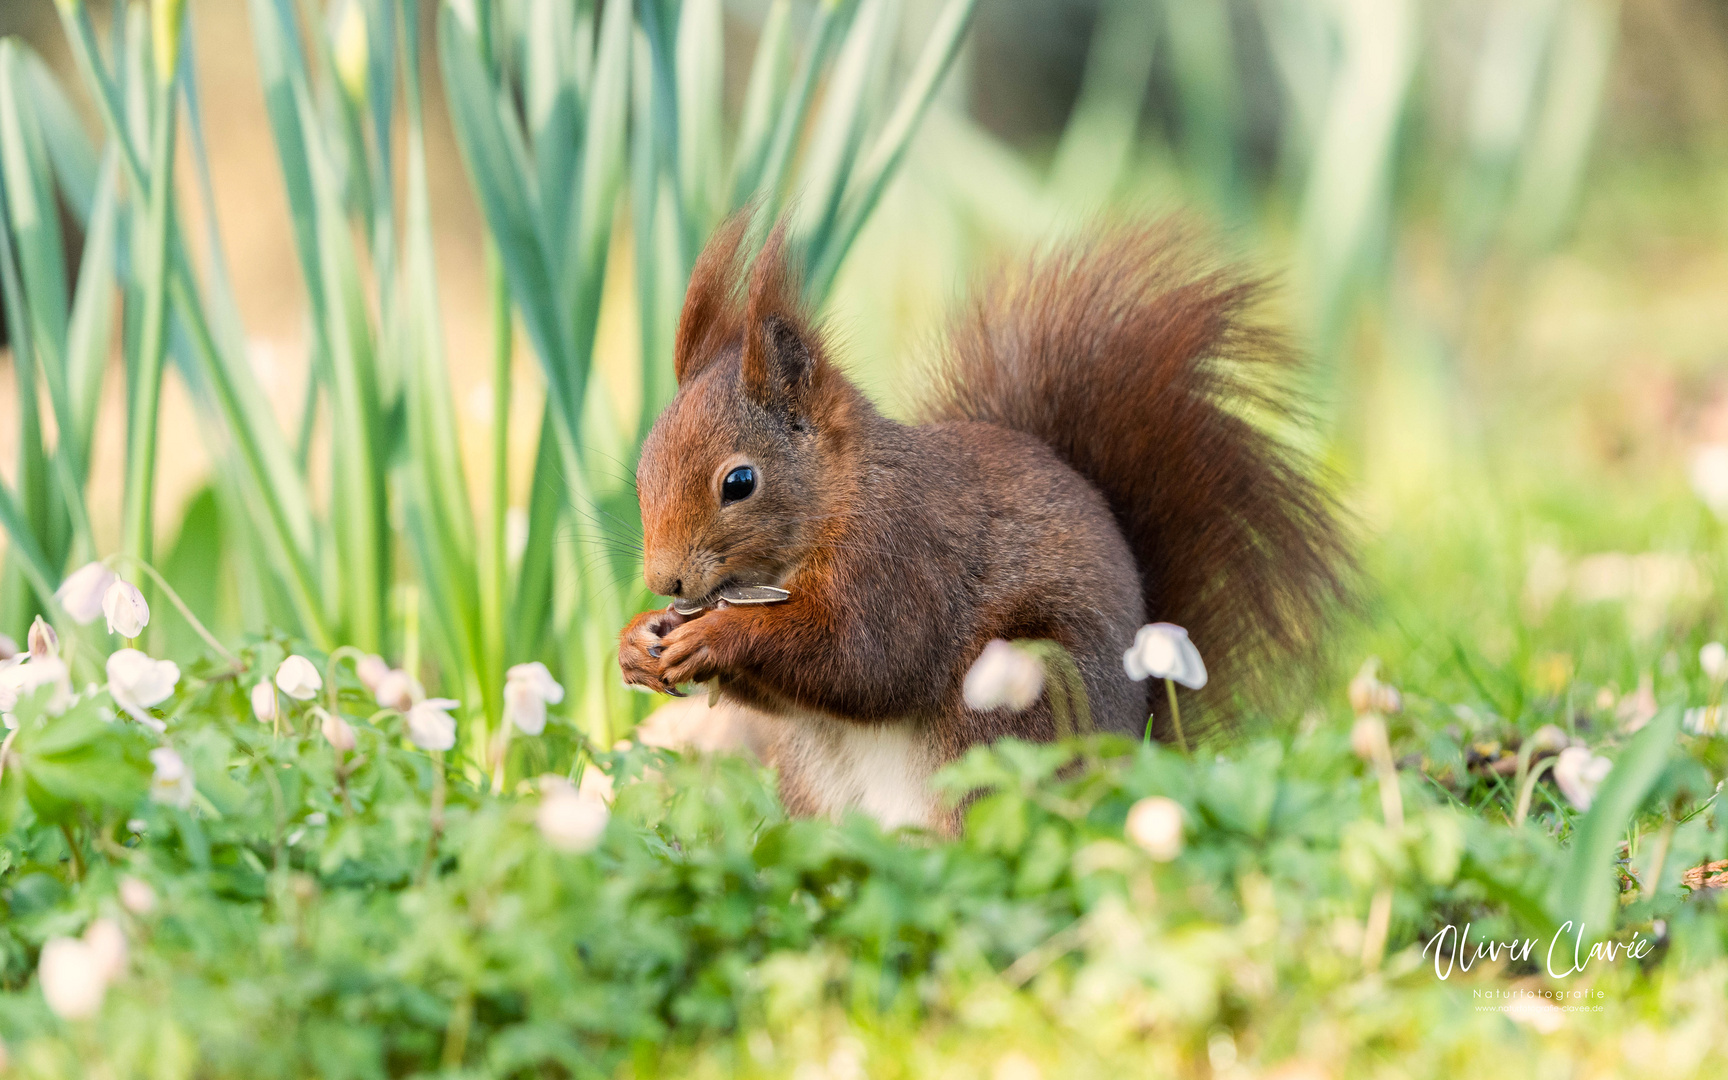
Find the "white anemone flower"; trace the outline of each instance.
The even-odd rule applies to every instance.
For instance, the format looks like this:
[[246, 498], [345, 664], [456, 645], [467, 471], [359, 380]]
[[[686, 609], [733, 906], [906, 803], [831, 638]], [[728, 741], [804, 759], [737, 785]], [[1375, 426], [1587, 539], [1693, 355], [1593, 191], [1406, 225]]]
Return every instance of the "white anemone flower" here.
[[13, 714], [19, 701], [46, 687], [53, 688], [43, 706], [49, 715], [57, 715], [69, 707], [73, 700], [68, 667], [58, 656], [36, 659], [26, 653], [0, 664], [0, 713], [7, 728], [15, 727], [17, 722]]
[[73, 620], [81, 625], [87, 625], [103, 615], [104, 597], [109, 587], [117, 578], [114, 572], [100, 562], [91, 562], [65, 577], [53, 596]]
[[268, 680], [260, 680], [250, 691], [250, 704], [256, 719], [263, 723], [272, 723], [277, 719], [278, 709], [275, 686]]
[[415, 704], [406, 712], [406, 726], [409, 739], [417, 746], [428, 751], [447, 751], [455, 745], [456, 721], [449, 711], [461, 704], [453, 699], [433, 698]]
[[180, 670], [173, 661], [157, 661], [137, 649], [120, 649], [110, 656], [106, 663], [109, 692], [116, 705], [135, 719], [159, 732], [165, 730], [165, 724], [144, 711], [159, 704], [171, 696], [180, 676]]
[[108, 587], [103, 596], [102, 610], [106, 618], [109, 631], [125, 638], [136, 638], [148, 624], [150, 619], [149, 609], [140, 589], [123, 579], [116, 578]]
[[1139, 799], [1130, 809], [1125, 825], [1125, 836], [1157, 861], [1167, 862], [1176, 858], [1183, 848], [1183, 813], [1180, 804], [1162, 795]]
[[1700, 668], [1711, 684], [1719, 684], [1728, 679], [1728, 647], [1718, 641], [1711, 641], [1701, 647], [1699, 655]]
[[1611, 760], [1595, 754], [1583, 747], [1569, 747], [1560, 753], [1553, 768], [1554, 777], [1565, 797], [1580, 812], [1588, 811], [1601, 784], [1613, 767]]
[[524, 734], [533, 736], [543, 733], [547, 715], [547, 706], [561, 703], [564, 697], [564, 688], [553, 679], [545, 665], [540, 661], [512, 666], [508, 671], [504, 692], [504, 715], [506, 720]]
[[1124, 667], [1130, 678], [1139, 681], [1149, 678], [1168, 679], [1197, 691], [1207, 684], [1208, 676], [1203, 660], [1184, 628], [1170, 623], [1154, 623], [1140, 627], [1133, 644], [1124, 654]]
[[375, 688], [375, 699], [380, 707], [406, 712], [424, 695], [423, 690], [415, 679], [400, 669], [392, 669], [386, 673]]
[[609, 811], [604, 801], [595, 794], [578, 791], [561, 776], [542, 778], [542, 798], [536, 814], [536, 824], [548, 843], [557, 850], [575, 854], [590, 852], [599, 844], [609, 818]]
[[1015, 712], [1023, 711], [1035, 703], [1043, 692], [1044, 666], [1038, 658], [1002, 639], [992, 639], [984, 648], [969, 670], [963, 682], [963, 696], [968, 707], [981, 711], [1004, 707]]
[[321, 733], [338, 753], [347, 753], [354, 750], [357, 742], [354, 728], [338, 715], [319, 708], [312, 710], [318, 719]]
[[313, 699], [322, 687], [322, 679], [315, 665], [306, 657], [296, 654], [288, 656], [279, 666], [275, 676], [275, 684], [282, 693], [297, 700], [306, 701]]

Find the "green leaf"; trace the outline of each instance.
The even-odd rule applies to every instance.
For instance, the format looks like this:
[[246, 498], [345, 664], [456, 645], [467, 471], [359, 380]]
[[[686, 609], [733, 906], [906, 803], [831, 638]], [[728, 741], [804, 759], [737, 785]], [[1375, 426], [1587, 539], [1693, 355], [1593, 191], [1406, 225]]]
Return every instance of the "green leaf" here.
[[1575, 826], [1571, 851], [1551, 889], [1547, 905], [1556, 925], [1571, 921], [1573, 934], [1581, 929], [1587, 941], [1602, 937], [1613, 931], [1619, 890], [1614, 868], [1620, 843], [1634, 814], [1661, 775], [1676, 744], [1682, 716], [1680, 706], [1668, 706], [1656, 715], [1618, 756], [1584, 817]]

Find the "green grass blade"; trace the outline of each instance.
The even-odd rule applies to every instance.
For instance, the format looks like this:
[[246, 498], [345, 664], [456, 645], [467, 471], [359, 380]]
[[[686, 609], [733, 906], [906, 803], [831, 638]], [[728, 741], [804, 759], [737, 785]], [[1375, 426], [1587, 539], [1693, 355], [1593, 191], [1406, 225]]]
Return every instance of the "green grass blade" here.
[[51, 165], [38, 122], [38, 106], [24, 68], [28, 53], [13, 39], [0, 40], [0, 167], [4, 168], [8, 206], [33, 343], [60, 420], [69, 416], [63, 375], [69, 306], [66, 288], [66, 266]]
[[317, 212], [299, 97], [310, 92], [304, 84], [304, 58], [292, 9], [282, 0], [248, 0], [259, 73], [263, 86], [266, 113], [274, 136], [283, 183], [286, 189], [293, 235], [312, 311], [312, 324], [319, 337], [328, 322], [319, 264]]
[[890, 50], [894, 21], [891, 0], [862, 0], [857, 14], [840, 47], [831, 76], [824, 90], [822, 110], [816, 121], [792, 216], [792, 231], [799, 245], [820, 251], [837, 212], [838, 204], [865, 131], [869, 78], [878, 58]]
[[131, 381], [120, 548], [123, 553], [149, 563], [152, 557], [153, 499], [156, 474], [157, 426], [162, 370], [167, 343], [167, 297], [170, 272], [170, 246], [176, 118], [174, 73], [164, 73], [156, 84], [149, 187], [145, 223], [145, 246], [140, 255], [144, 308]]
[[716, 187], [723, 176], [721, 139], [724, 128], [722, 116], [724, 65], [724, 32], [721, 0], [685, 0], [680, 18], [676, 48], [679, 182], [683, 209], [697, 236], [705, 236], [719, 220], [721, 194]]
[[791, 0], [774, 0], [765, 18], [753, 61], [744, 101], [738, 139], [732, 166], [729, 201], [725, 209], [729, 211], [741, 207], [758, 186], [775, 126], [775, 105], [791, 74], [790, 22]]
[[66, 373], [72, 418], [72, 428], [81, 460], [89, 463], [103, 379], [108, 363], [112, 340], [119, 215], [117, 157], [110, 151], [103, 161], [80, 263], [69, 324], [66, 360]]
[[826, 0], [818, 5], [807, 48], [801, 60], [790, 91], [782, 100], [764, 156], [763, 165], [750, 192], [737, 201], [740, 205], [752, 198], [759, 200], [761, 215], [770, 220], [778, 215], [783, 186], [790, 171], [793, 155], [815, 93], [817, 84], [829, 57], [842, 39], [857, 6], [857, 0]]
[[577, 423], [580, 386], [573, 370], [567, 305], [560, 304], [548, 255], [538, 231], [540, 214], [526, 155], [509, 106], [492, 85], [476, 38], [447, 6], [440, 11], [438, 40], [452, 123], [478, 199], [499, 252], [526, 327], [547, 378], [550, 398], [562, 423], [574, 432]]
[[1565, 860], [1549, 900], [1550, 913], [1556, 926], [1572, 921], [1570, 935], [1581, 935], [1587, 943], [1607, 935], [1614, 930], [1619, 891], [1614, 865], [1630, 819], [1662, 772], [1677, 743], [1683, 709], [1671, 705], [1657, 713], [1620, 753], [1588, 811], [1575, 826], [1570, 856]]
[[55, 178], [68, 206], [81, 227], [88, 227], [96, 194], [99, 154], [84, 129], [83, 121], [45, 62], [33, 52], [23, 56], [23, 73], [28, 82], [28, 95], [33, 104], [47, 154], [52, 162]]
[[807, 290], [810, 297], [819, 300], [827, 294], [844, 258], [902, 162], [913, 137], [955, 59], [975, 11], [978, 0], [950, 0], [938, 18], [892, 113], [850, 180], [838, 220], [819, 252], [812, 252]]
[[527, 126], [532, 145], [538, 189], [547, 195], [541, 199], [541, 236], [562, 237], [569, 233], [569, 215], [575, 211], [574, 198], [558, 198], [555, 193], [572, 191], [580, 161], [583, 113], [569, 53], [575, 42], [572, 6], [565, 0], [531, 0], [525, 44], [524, 93]]

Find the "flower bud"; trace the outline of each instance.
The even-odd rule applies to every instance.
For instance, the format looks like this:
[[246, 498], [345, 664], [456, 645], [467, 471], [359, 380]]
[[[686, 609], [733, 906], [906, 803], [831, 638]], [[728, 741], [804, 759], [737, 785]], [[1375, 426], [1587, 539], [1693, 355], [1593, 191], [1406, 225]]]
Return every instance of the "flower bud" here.
[[1125, 825], [1125, 836], [1157, 861], [1167, 862], [1176, 858], [1183, 848], [1183, 814], [1180, 804], [1167, 797], [1154, 796], [1138, 800], [1130, 810]]
[[136, 638], [149, 623], [150, 615], [148, 606], [139, 588], [117, 577], [108, 587], [103, 596], [102, 607], [110, 633], [116, 633], [125, 638]]
[[157, 905], [157, 897], [151, 886], [141, 879], [129, 875], [121, 878], [119, 885], [119, 896], [121, 904], [127, 911], [136, 916], [144, 916], [154, 911]]
[[369, 693], [376, 694], [379, 686], [392, 671], [389, 665], [380, 655], [368, 654], [356, 661], [356, 673], [362, 685]]
[[580, 793], [561, 777], [556, 777], [553, 782], [542, 782], [543, 794], [536, 816], [536, 825], [550, 845], [560, 851], [576, 854], [592, 851], [600, 843], [610, 814], [604, 802], [592, 795]]
[[1701, 647], [1699, 655], [1700, 667], [1708, 680], [1713, 684], [1720, 684], [1728, 679], [1728, 647], [1721, 642], [1712, 641]]
[[105, 981], [111, 983], [124, 975], [127, 959], [127, 947], [124, 935], [118, 923], [111, 918], [103, 917], [95, 920], [88, 926], [83, 937]]
[[183, 809], [191, 805], [194, 795], [194, 785], [191, 770], [176, 751], [168, 747], [159, 747], [150, 751], [149, 756], [155, 768], [150, 796], [157, 801]]
[[326, 739], [337, 752], [343, 754], [353, 751], [356, 745], [356, 735], [353, 728], [340, 716], [319, 708], [314, 708], [313, 715], [318, 718], [321, 732]]
[[74, 1021], [91, 1018], [100, 1010], [106, 990], [103, 961], [89, 943], [78, 938], [56, 937], [47, 941], [41, 950], [38, 971], [38, 977], [43, 995], [50, 1009], [62, 1019]]
[[58, 654], [59, 640], [56, 630], [38, 614], [33, 621], [27, 637], [29, 653], [32, 659], [39, 662], [43, 660], [56, 658]]
[[275, 685], [284, 694], [297, 700], [304, 701], [313, 699], [322, 687], [322, 679], [315, 665], [306, 657], [295, 654], [287, 657], [278, 668], [275, 677]]
[[984, 648], [969, 670], [963, 683], [963, 696], [968, 707], [981, 711], [1004, 707], [1015, 712], [1023, 711], [1038, 700], [1043, 691], [1044, 671], [1042, 662], [1036, 657], [1002, 639], [992, 639]]
[[250, 704], [256, 719], [263, 723], [273, 723], [278, 717], [278, 707], [274, 685], [269, 680], [261, 680], [250, 690]]
[[552, 678], [544, 663], [535, 662], [513, 666], [508, 670], [504, 692], [504, 718], [518, 730], [527, 735], [539, 735], [544, 730], [548, 704], [557, 704], [563, 700], [564, 688]]

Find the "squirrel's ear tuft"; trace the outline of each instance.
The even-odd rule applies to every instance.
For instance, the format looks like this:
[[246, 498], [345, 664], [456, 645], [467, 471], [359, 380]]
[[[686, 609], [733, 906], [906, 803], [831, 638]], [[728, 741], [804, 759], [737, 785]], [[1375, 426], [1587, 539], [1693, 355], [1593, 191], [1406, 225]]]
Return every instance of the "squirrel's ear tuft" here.
[[797, 278], [788, 265], [784, 224], [775, 228], [753, 266], [746, 310], [741, 372], [745, 393], [767, 408], [796, 410], [810, 385], [819, 359], [819, 337], [808, 327]]
[[677, 383], [682, 385], [708, 365], [730, 340], [735, 340], [740, 331], [743, 316], [738, 286], [741, 273], [740, 254], [749, 223], [749, 212], [734, 214], [717, 229], [694, 264], [674, 342], [674, 370]]

